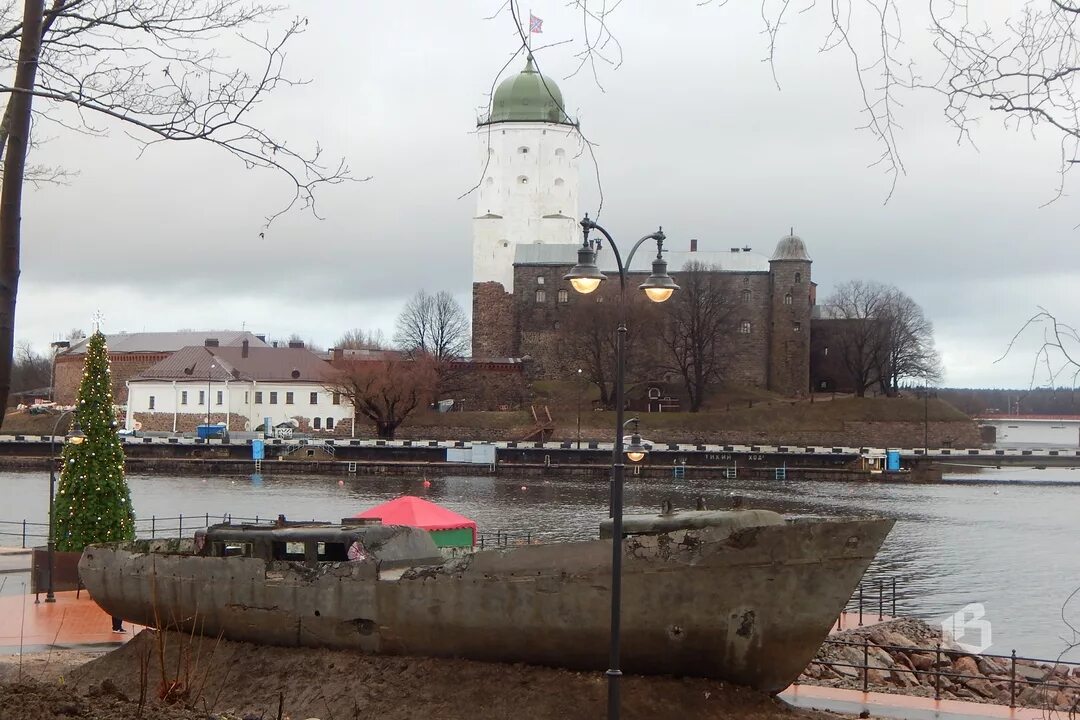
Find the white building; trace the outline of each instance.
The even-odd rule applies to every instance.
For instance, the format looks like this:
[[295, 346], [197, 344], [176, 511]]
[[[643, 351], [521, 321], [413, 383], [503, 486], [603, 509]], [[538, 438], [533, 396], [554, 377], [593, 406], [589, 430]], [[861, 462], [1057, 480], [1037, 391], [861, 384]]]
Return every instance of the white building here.
[[990, 416], [975, 419], [982, 426], [991, 426], [995, 428], [996, 436], [995, 445], [1000, 448], [1019, 447], [1043, 447], [1080, 448], [1080, 416], [1030, 415], [1016, 415], [1012, 416]]
[[125, 423], [128, 430], [190, 432], [208, 420], [213, 424], [225, 423], [231, 431], [254, 431], [268, 418], [273, 426], [292, 420], [301, 432], [352, 434], [352, 405], [325, 386], [330, 368], [329, 363], [305, 348], [252, 347], [245, 343], [239, 347], [185, 347], [128, 381], [128, 410]]
[[567, 115], [560, 90], [553, 80], [537, 73], [530, 55], [522, 72], [503, 81], [495, 91], [490, 115], [479, 122], [477, 132], [482, 180], [478, 189], [473, 242], [473, 283], [498, 281], [508, 293], [513, 290], [513, 267], [516, 244], [581, 243], [578, 210], [578, 160], [585, 148], [577, 126]]

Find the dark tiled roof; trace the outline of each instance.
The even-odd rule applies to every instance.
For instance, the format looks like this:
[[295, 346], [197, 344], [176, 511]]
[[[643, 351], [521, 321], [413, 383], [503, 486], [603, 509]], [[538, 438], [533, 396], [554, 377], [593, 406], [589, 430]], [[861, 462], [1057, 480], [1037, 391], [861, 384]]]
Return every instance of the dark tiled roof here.
[[[203, 345], [207, 339], [217, 340], [220, 346], [239, 346], [246, 339], [251, 347], [267, 347], [266, 343], [248, 331], [224, 330], [207, 330], [201, 331], [119, 333], [106, 335], [106, 344], [110, 352], [175, 352], [187, 347]], [[74, 342], [63, 354], [85, 354], [88, 337]]]
[[185, 347], [138, 375], [134, 380], [195, 380], [209, 378], [214, 381], [237, 380], [296, 382], [323, 382], [330, 369], [329, 363], [305, 348], [249, 347], [248, 356], [243, 358], [243, 347]]

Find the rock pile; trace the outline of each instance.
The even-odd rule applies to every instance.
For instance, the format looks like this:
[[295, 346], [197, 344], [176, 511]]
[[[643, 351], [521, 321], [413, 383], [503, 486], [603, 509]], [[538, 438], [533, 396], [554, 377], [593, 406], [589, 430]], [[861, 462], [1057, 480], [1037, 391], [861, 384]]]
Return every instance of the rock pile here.
[[974, 654], [965, 651], [949, 638], [943, 638], [939, 629], [915, 619], [898, 619], [871, 626], [844, 631], [831, 636], [799, 679], [799, 683], [861, 689], [864, 681], [862, 665], [867, 665], [866, 680], [870, 690], [933, 697], [937, 686], [943, 699], [955, 699], [1008, 705], [1014, 696], [1016, 705], [1080, 712], [1080, 666], [1042, 664], [1018, 659], [1015, 668], [1015, 688], [1012, 688], [1012, 659]]

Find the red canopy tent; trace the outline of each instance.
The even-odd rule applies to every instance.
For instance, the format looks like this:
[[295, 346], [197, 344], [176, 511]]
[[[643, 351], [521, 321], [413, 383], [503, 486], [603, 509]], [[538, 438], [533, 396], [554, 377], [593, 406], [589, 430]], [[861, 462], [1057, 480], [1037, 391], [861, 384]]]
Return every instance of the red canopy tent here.
[[355, 518], [378, 518], [386, 525], [403, 525], [421, 528], [429, 531], [438, 546], [474, 545], [476, 541], [476, 533], [477, 525], [475, 521], [432, 502], [413, 496], [402, 496], [354, 515]]

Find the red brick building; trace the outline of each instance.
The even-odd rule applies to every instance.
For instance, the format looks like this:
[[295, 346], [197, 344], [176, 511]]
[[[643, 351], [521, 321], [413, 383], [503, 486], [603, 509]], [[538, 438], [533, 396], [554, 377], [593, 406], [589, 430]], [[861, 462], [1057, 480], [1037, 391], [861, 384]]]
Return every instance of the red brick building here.
[[[105, 335], [110, 360], [113, 400], [115, 404], [124, 405], [127, 401], [127, 382], [180, 349], [190, 346], [240, 346], [245, 339], [251, 347], [267, 347], [264, 337], [246, 331], [224, 330], [203, 331], [118, 333]], [[84, 338], [59, 351], [55, 358], [53, 389], [53, 398], [60, 405], [74, 405], [82, 375], [88, 339]]]

